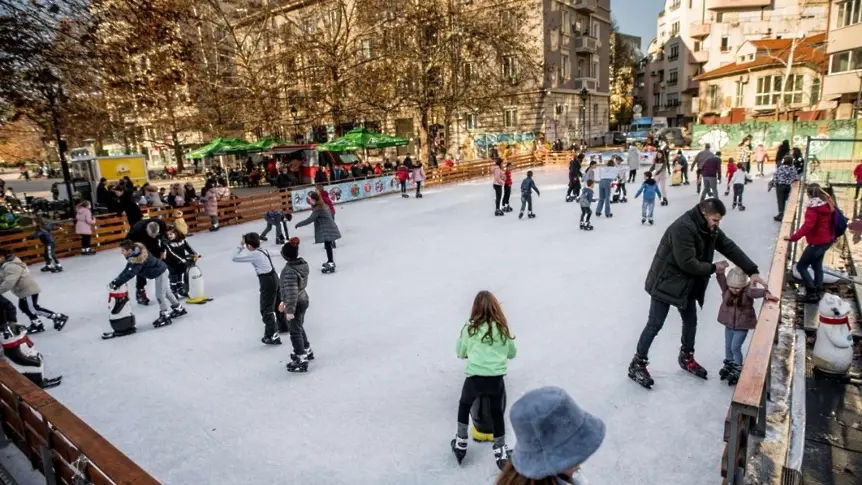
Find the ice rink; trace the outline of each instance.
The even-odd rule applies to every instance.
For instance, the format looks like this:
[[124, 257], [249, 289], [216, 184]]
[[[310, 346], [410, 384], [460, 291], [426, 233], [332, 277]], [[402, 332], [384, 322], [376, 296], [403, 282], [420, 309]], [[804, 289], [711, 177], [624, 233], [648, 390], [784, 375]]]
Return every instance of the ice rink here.
[[[138, 334], [103, 342], [98, 336], [108, 330], [106, 285], [125, 265], [119, 250], [64, 260], [65, 273], [46, 275], [32, 268], [42, 289], [40, 304], [71, 316], [66, 329], [33, 336], [46, 361], [49, 375], [64, 374], [63, 385], [50, 392], [164, 484], [492, 484], [498, 474], [490, 444], [470, 443], [467, 458], [459, 468], [450, 450], [465, 363], [455, 358], [455, 343], [477, 291], [487, 289], [498, 295], [520, 349], [506, 379], [510, 405], [526, 391], [544, 385], [562, 386], [586, 409], [606, 420], [608, 437], [584, 469], [594, 484], [713, 484], [719, 481], [723, 423], [733, 389], [717, 379], [724, 353], [723, 327], [715, 322], [721, 293], [713, 281], [700, 317], [696, 358], [711, 372], [708, 382], [684, 373], [676, 363], [681, 325], [675, 310], [651, 350], [651, 371], [657, 383], [651, 392], [629, 380], [625, 372], [647, 315], [649, 299], [643, 288], [647, 270], [665, 226], [697, 202], [694, 185], [669, 189], [670, 206], [657, 208], [654, 228], [640, 224], [640, 201], [631, 197], [639, 184], [629, 185], [629, 203], [613, 205], [614, 219], [593, 218], [594, 232], [578, 230], [578, 203], [564, 203], [566, 168], [556, 167], [535, 170], [541, 197], [534, 197], [536, 219], [517, 220], [518, 188], [525, 173], [515, 173], [514, 213], [494, 218], [490, 180], [427, 189], [422, 200], [390, 196], [338, 206], [337, 221], [343, 235], [335, 254], [338, 273], [324, 276], [318, 270], [325, 257], [322, 245], [314, 245], [311, 226], [290, 232], [302, 238], [301, 253], [313, 268], [308, 289], [311, 305], [305, 324], [316, 357], [306, 375], [285, 372], [291, 345], [262, 346], [263, 328], [258, 311], [257, 279], [251, 265], [230, 262], [242, 233], [264, 229], [261, 221], [196, 235], [188, 241], [201, 254], [210, 304], [189, 307], [189, 314], [168, 327], [153, 329], [158, 307], [137, 307]], [[730, 212], [721, 226], [767, 274], [777, 232], [775, 195], [760, 178], [745, 189], [747, 212]], [[272, 236], [267, 244], [279, 269], [282, 262]], [[508, 444], [517, 447], [513, 433], [508, 433]]]

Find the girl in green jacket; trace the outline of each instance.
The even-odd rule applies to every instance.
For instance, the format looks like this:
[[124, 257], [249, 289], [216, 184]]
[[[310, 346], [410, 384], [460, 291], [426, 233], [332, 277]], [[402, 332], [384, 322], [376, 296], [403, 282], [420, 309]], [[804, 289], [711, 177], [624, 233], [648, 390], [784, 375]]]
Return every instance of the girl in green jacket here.
[[505, 387], [503, 378], [506, 374], [508, 361], [516, 356], [517, 350], [506, 320], [499, 303], [493, 294], [487, 291], [480, 291], [475, 298], [470, 318], [462, 329], [457, 344], [457, 354], [460, 359], [467, 359], [466, 375], [459, 403], [456, 438], [451, 441], [452, 450], [460, 464], [466, 455], [468, 426], [471, 407], [475, 399], [487, 396], [491, 399], [490, 413], [494, 431], [494, 441], [493, 450], [498, 467], [502, 470], [509, 459], [509, 451], [505, 443], [505, 428], [503, 402]]

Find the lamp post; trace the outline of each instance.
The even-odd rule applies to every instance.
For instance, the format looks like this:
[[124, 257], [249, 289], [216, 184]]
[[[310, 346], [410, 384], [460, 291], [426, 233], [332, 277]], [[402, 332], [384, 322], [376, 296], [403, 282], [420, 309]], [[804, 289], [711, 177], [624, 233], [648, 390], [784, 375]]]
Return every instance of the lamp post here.
[[456, 117], [456, 155], [456, 159], [460, 161], [461, 155], [461, 151], [460, 128], [460, 124], [463, 118], [462, 114], [458, 113]]
[[586, 119], [587, 103], [589, 96], [589, 92], [586, 87], [583, 87], [579, 93], [579, 96], [582, 102], [581, 105], [581, 127], [582, 139], [586, 144]]
[[291, 106], [290, 110], [290, 114], [293, 121], [293, 138], [294, 143], [298, 143], [297, 136], [297, 132], [298, 126], [296, 121], [298, 112], [295, 106]]

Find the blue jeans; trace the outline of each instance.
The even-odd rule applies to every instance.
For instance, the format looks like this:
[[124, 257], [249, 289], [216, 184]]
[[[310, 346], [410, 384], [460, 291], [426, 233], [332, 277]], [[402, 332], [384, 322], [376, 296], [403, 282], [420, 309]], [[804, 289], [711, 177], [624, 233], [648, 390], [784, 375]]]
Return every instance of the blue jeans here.
[[599, 199], [598, 204], [596, 210], [596, 214], [601, 214], [603, 205], [605, 208], [605, 215], [610, 217], [611, 213], [610, 201], [611, 191], [611, 179], [602, 179], [599, 183]]
[[736, 364], [741, 366], [743, 362], [742, 346], [747, 336], [748, 330], [736, 330], [728, 328], [725, 328], [725, 359], [733, 362]]
[[[832, 244], [810, 245], [805, 248], [796, 264], [796, 268], [804, 282], [806, 289], [818, 290], [823, 288], [823, 261], [825, 254], [831, 245]], [[813, 282], [811, 275], [807, 272], [810, 266], [813, 270], [814, 275]]]
[[642, 218], [647, 218], [652, 219], [653, 217], [655, 204], [655, 200], [649, 201], [644, 199], [642, 203]]

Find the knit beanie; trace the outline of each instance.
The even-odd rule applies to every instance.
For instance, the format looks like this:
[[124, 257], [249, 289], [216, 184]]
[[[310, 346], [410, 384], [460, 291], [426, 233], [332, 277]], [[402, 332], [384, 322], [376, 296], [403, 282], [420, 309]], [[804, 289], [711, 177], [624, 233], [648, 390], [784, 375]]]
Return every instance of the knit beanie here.
[[726, 278], [728, 287], [732, 288], [741, 289], [745, 288], [750, 284], [750, 280], [743, 270], [738, 267], [733, 267], [728, 273]]
[[284, 259], [289, 261], [297, 259], [299, 250], [300, 239], [297, 237], [293, 237], [288, 240], [288, 242], [282, 246], [281, 253]]

